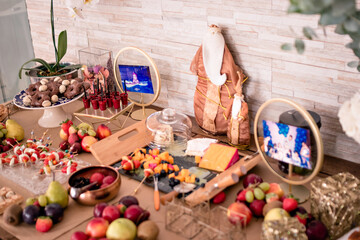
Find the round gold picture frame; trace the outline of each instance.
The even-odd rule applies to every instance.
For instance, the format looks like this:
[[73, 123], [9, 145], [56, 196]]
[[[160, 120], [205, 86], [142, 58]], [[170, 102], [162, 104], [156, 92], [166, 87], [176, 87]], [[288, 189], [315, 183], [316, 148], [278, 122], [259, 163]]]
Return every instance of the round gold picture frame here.
[[116, 55], [114, 59], [113, 66], [114, 76], [117, 84], [121, 92], [124, 92], [122, 85], [122, 82], [120, 74], [118, 74], [118, 70], [117, 63], [120, 56], [120, 55], [126, 51], [134, 50], [141, 54], [147, 59], [154, 71], [156, 79], [155, 79], [157, 88], [156, 86], [155, 92], [153, 97], [150, 101], [146, 102], [143, 102], [142, 92], [141, 95], [140, 101], [133, 99], [129, 97], [128, 99], [136, 105], [140, 107], [141, 107], [141, 109], [133, 111], [131, 115], [132, 118], [136, 120], [141, 120], [146, 118], [157, 110], [146, 108], [145, 107], [149, 106], [155, 102], [158, 98], [160, 94], [161, 87], [161, 83], [160, 74], [158, 69], [154, 61], [146, 52], [139, 48], [131, 46], [128, 47], [122, 48]]
[[[282, 181], [291, 185], [303, 185], [307, 183], [313, 179], [319, 172], [323, 164], [324, 157], [323, 143], [318, 126], [307, 110], [306, 110], [300, 105], [291, 100], [283, 98], [275, 98], [267, 101], [261, 105], [256, 114], [254, 122], [254, 133], [255, 143], [258, 151], [261, 157], [271, 172], [280, 177]], [[259, 142], [258, 129], [259, 119], [262, 113], [269, 105], [274, 103], [284, 103], [289, 105], [298, 111], [308, 124], [311, 130], [316, 143], [317, 152], [316, 163], [315, 167], [310, 175], [304, 179], [295, 181], [287, 178], [281, 175], [275, 171], [267, 160], [265, 154], [262, 150]], [[289, 163], [289, 175], [291, 176], [293, 167]], [[289, 187], [289, 191], [291, 194], [291, 187]]]

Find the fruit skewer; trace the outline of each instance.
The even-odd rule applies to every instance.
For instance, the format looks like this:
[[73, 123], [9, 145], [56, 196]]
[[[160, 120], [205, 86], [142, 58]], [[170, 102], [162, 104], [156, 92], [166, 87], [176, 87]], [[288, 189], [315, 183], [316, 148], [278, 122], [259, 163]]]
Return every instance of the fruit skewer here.
[[152, 176], [153, 176], [154, 172], [150, 169], [145, 169], [144, 172], [144, 177], [138, 186], [136, 187], [131, 195], [135, 195], [140, 187], [141, 187], [144, 181], [148, 178]]

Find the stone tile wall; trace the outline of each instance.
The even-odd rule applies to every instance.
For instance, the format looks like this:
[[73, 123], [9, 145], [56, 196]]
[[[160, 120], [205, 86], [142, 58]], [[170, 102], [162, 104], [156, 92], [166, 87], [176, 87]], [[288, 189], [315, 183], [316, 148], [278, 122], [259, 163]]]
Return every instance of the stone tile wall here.
[[[236, 62], [245, 70], [249, 77], [245, 85], [245, 92], [253, 118], [259, 106], [266, 100], [276, 97], [290, 98], [300, 103], [306, 108], [320, 114], [322, 119], [322, 133], [326, 154], [360, 163], [360, 146], [344, 134], [337, 118], [338, 108], [360, 88], [360, 74], [345, 64], [350, 61], [356, 60], [351, 51], [343, 47], [350, 39], [335, 34], [332, 28], [327, 28], [325, 37], [323, 30], [318, 27], [318, 18], [313, 16], [291, 15], [286, 14], [288, 0], [180, 0], [176, 1], [164, 0], [100, 0], [99, 4], [83, 9], [85, 19], [71, 18], [63, 2], [55, 0], [55, 27], [57, 35], [66, 28], [68, 35], [68, 52], [64, 60], [78, 62], [78, 50], [90, 46], [112, 50], [114, 55], [124, 46], [136, 46], [146, 51], [155, 61], [160, 71], [162, 82], [162, 92], [156, 104], [163, 107], [173, 107], [186, 114], [193, 115], [193, 98], [197, 78], [190, 73], [189, 66], [194, 55], [201, 42], [208, 25], [214, 23], [222, 27], [224, 36]], [[53, 59], [54, 52], [52, 47], [49, 14], [50, 0], [26, 0], [34, 48], [35, 56], [49, 60]], [[302, 26], [316, 27], [319, 38], [314, 41], [306, 41], [306, 53], [300, 56], [294, 52], [285, 52], [280, 50], [281, 43], [293, 41], [295, 36], [302, 36]]]

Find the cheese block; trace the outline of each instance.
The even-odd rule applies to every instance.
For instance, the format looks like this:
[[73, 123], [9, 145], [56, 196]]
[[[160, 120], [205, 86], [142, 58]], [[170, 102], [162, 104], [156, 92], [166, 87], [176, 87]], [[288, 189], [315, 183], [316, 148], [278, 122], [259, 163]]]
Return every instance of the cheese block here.
[[239, 160], [239, 156], [238, 151], [236, 148], [220, 144], [214, 143], [212, 143], [206, 151], [202, 159], [199, 164], [199, 167], [217, 171], [221, 172], [232, 166], [234, 164]]

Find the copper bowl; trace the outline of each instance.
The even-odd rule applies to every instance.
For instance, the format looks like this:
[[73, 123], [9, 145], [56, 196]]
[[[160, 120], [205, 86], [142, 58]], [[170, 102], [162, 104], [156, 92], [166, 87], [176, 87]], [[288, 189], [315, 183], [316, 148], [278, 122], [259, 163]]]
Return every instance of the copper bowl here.
[[103, 174], [107, 177], [109, 175], [115, 177], [115, 181], [106, 187], [95, 190], [89, 190], [83, 193], [77, 198], [73, 198], [73, 200], [81, 204], [91, 206], [101, 202], [106, 202], [111, 200], [116, 197], [119, 191], [121, 183], [120, 173], [115, 168], [108, 166], [90, 166], [81, 169], [73, 173], [69, 178], [68, 182], [69, 188], [72, 186], [73, 180], [79, 178], [79, 177], [90, 178], [93, 173], [98, 172]]

